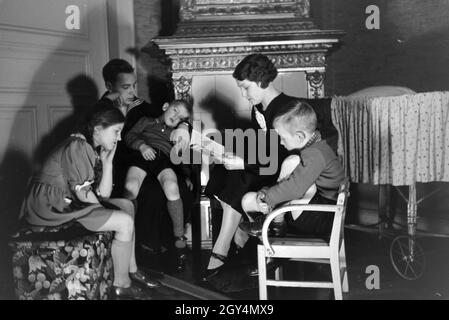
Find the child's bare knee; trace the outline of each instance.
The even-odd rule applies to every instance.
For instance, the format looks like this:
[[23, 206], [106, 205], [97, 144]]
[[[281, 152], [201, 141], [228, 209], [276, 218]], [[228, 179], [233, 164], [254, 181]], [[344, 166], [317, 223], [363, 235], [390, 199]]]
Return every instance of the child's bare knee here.
[[133, 200], [137, 198], [139, 191], [139, 184], [137, 179], [128, 179], [125, 183], [124, 187], [125, 189], [126, 194], [126, 198]]
[[241, 203], [242, 209], [246, 212], [252, 211], [256, 204], [256, 197], [257, 193], [253, 192], [247, 192], [243, 197]]
[[168, 198], [172, 198], [175, 197], [179, 198], [179, 189], [177, 181], [175, 180], [169, 179], [171, 180], [164, 181], [163, 186], [162, 184], [164, 192]]

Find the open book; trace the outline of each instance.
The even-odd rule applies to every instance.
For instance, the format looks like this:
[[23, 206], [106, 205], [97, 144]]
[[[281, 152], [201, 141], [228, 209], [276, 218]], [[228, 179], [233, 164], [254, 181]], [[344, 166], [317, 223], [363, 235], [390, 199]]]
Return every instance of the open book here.
[[225, 149], [223, 145], [213, 140], [202, 134], [196, 130], [192, 130], [191, 145], [192, 149], [201, 152], [209, 157], [216, 162], [221, 163], [223, 162], [224, 155], [225, 153]]

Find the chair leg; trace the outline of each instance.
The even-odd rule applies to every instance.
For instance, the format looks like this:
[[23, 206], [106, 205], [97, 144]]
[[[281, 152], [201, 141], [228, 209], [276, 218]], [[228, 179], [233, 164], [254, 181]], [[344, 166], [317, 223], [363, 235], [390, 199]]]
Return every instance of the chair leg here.
[[258, 256], [257, 254], [258, 260], [258, 269], [259, 275], [258, 273], [259, 285], [259, 299], [262, 300], [267, 300], [267, 287], [266, 280], [267, 282], [266, 266], [265, 247], [262, 245], [258, 245]]
[[342, 292], [342, 286], [340, 270], [340, 265], [339, 256], [340, 255], [336, 254], [331, 256], [330, 260], [331, 264], [332, 282], [333, 282], [334, 294], [335, 300], [341, 300], [343, 299]]
[[341, 266], [344, 270], [343, 276], [342, 291], [346, 293], [349, 292], [348, 280], [348, 276], [346, 260], [345, 251], [345, 244], [343, 239], [340, 250], [340, 256]]

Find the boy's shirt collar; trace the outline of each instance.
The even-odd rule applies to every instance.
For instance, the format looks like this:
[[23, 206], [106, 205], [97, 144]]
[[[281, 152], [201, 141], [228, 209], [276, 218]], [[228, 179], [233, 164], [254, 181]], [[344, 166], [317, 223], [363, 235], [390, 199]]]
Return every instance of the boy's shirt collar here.
[[132, 103], [128, 105], [127, 109], [127, 113], [131, 111], [134, 108], [140, 105], [144, 102], [144, 100], [137, 97], [135, 97], [135, 99]]
[[322, 140], [320, 132], [317, 129], [312, 136], [307, 142], [304, 147], [300, 149], [301, 151], [305, 149]]
[[[126, 113], [128, 113], [134, 108], [140, 105], [144, 102], [144, 100], [137, 97], [135, 97], [134, 101], [130, 104], [127, 107]], [[112, 101], [106, 97], [108, 93], [109, 92], [105, 92], [101, 98], [100, 100], [106, 101], [112, 103], [110, 104], [114, 105], [114, 101]]]

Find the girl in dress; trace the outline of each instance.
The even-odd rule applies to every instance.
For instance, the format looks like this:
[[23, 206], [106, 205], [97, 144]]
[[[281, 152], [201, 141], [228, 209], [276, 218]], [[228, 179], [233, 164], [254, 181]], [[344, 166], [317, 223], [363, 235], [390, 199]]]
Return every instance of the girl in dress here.
[[134, 285], [131, 280], [138, 282], [152, 288], [159, 286], [158, 282], [150, 279], [141, 271], [137, 269], [134, 250], [134, 205], [127, 199], [109, 199], [113, 185], [112, 172], [112, 164], [118, 141], [121, 141], [121, 133], [124, 123], [124, 117], [118, 109], [105, 107], [95, 109], [87, 118], [83, 128], [77, 133], [70, 136], [56, 149], [46, 161], [40, 172], [34, 175], [28, 188], [27, 193], [21, 209], [21, 217], [34, 229], [38, 230], [48, 226], [58, 226], [73, 221], [77, 221], [88, 230], [96, 232], [107, 231], [114, 231], [115, 235], [112, 245], [111, 252], [114, 270], [113, 294], [118, 298], [144, 298], [143, 291]]

